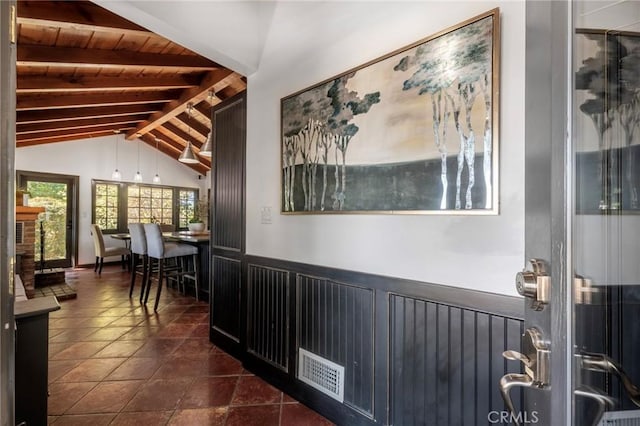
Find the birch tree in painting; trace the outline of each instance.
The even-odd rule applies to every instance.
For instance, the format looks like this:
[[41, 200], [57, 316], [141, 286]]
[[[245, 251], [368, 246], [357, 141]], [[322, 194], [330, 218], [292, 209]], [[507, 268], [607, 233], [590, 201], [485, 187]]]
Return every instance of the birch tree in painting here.
[[358, 132], [358, 127], [350, 122], [354, 116], [368, 112], [371, 106], [379, 101], [379, 92], [366, 94], [362, 99], [357, 93], [346, 88], [347, 81], [356, 74], [351, 73], [283, 101], [283, 139], [282, 143], [283, 161], [283, 202], [285, 211], [295, 211], [294, 199], [296, 184], [296, 165], [301, 164], [301, 186], [303, 193], [304, 211], [312, 211], [317, 209], [317, 169], [322, 160], [323, 168], [322, 194], [320, 200], [320, 209], [325, 210], [325, 200], [328, 184], [327, 176], [329, 164], [330, 150], [334, 150], [335, 165], [334, 174], [335, 180], [333, 210], [343, 210], [346, 196], [346, 154], [350, 140]]
[[[418, 89], [419, 95], [430, 94], [433, 114], [433, 122], [435, 142], [441, 156], [441, 178], [442, 190], [441, 209], [447, 209], [447, 189], [448, 183], [446, 159], [448, 155], [446, 145], [446, 128], [451, 113], [460, 143], [457, 158], [456, 191], [455, 209], [461, 209], [462, 173], [466, 164], [468, 176], [464, 205], [464, 209], [472, 209], [472, 190], [475, 183], [475, 133], [472, 122], [472, 114], [476, 105], [476, 98], [481, 92], [485, 111], [483, 135], [483, 167], [486, 193], [485, 208], [489, 208], [492, 200], [491, 173], [492, 140], [491, 121], [491, 113], [492, 19], [485, 18], [428, 42], [416, 48], [415, 54], [404, 57], [393, 69], [397, 71], [406, 71], [417, 68], [412, 75], [403, 83], [403, 90]], [[464, 122], [461, 115], [464, 111]]]

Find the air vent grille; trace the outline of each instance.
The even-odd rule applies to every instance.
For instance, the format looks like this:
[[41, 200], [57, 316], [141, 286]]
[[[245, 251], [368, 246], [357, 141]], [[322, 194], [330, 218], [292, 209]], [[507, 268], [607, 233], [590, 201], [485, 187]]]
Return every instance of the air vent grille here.
[[17, 244], [23, 244], [24, 238], [24, 222], [16, 222], [16, 224], [15, 231], [16, 229], [15, 242]]
[[298, 375], [298, 379], [342, 403], [344, 399], [344, 367], [332, 362], [304, 349], [299, 349]]
[[640, 410], [629, 410], [625, 411], [615, 411], [605, 412], [602, 418], [598, 424], [598, 426], [640, 426]]

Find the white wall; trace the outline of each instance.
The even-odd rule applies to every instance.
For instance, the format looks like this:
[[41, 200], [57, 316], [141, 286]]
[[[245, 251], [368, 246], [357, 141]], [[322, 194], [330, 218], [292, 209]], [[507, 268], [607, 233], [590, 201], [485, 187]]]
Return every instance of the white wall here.
[[[523, 1], [486, 2], [441, 2], [278, 2], [258, 72], [248, 77], [247, 196], [247, 250], [249, 254], [379, 274], [505, 294], [515, 294], [514, 276], [524, 263], [524, 73], [525, 59], [525, 6]], [[501, 7], [502, 33], [500, 104], [500, 214], [496, 216], [363, 215], [280, 215], [280, 158], [279, 131], [281, 98], [493, 8]], [[272, 224], [261, 224], [261, 207], [272, 208]]]
[[[91, 179], [110, 179], [116, 164], [114, 135], [106, 137], [18, 148], [15, 155], [16, 170], [44, 172], [79, 176], [79, 264], [92, 264], [95, 260], [95, 253], [90, 233], [91, 215]], [[140, 147], [140, 170], [144, 183], [150, 183], [156, 171], [156, 154], [153, 148], [138, 140], [123, 142], [120, 136], [118, 147], [118, 168], [122, 174], [122, 181], [132, 181], [138, 165], [138, 143]], [[198, 179], [198, 173], [164, 154], [158, 152], [158, 172], [164, 184], [173, 186], [196, 187], [201, 188], [201, 195], [206, 195], [206, 178]], [[122, 243], [107, 237], [104, 242], [108, 245], [117, 245]]]

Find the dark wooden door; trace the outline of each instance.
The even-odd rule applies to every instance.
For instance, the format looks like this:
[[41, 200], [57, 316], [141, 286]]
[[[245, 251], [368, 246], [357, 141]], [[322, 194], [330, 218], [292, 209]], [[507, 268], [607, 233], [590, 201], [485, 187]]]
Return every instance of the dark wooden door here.
[[246, 92], [228, 99], [214, 108], [212, 113], [213, 141], [212, 165], [211, 230], [211, 261], [210, 318], [211, 324], [210, 337], [212, 341], [232, 353], [238, 354], [244, 344], [243, 324], [245, 299], [241, 285], [244, 271], [245, 241], [245, 156], [246, 134]]

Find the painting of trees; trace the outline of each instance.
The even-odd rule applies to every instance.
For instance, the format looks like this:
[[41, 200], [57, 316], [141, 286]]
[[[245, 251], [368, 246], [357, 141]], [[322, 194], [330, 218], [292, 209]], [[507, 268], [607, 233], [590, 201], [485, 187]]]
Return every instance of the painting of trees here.
[[497, 48], [499, 10], [495, 9], [419, 42], [282, 99], [281, 113], [282, 212], [287, 213], [301, 212], [404, 211], [428, 212], [438, 210], [497, 211], [493, 189], [497, 182], [494, 162], [497, 132], [494, 119], [497, 115]]

